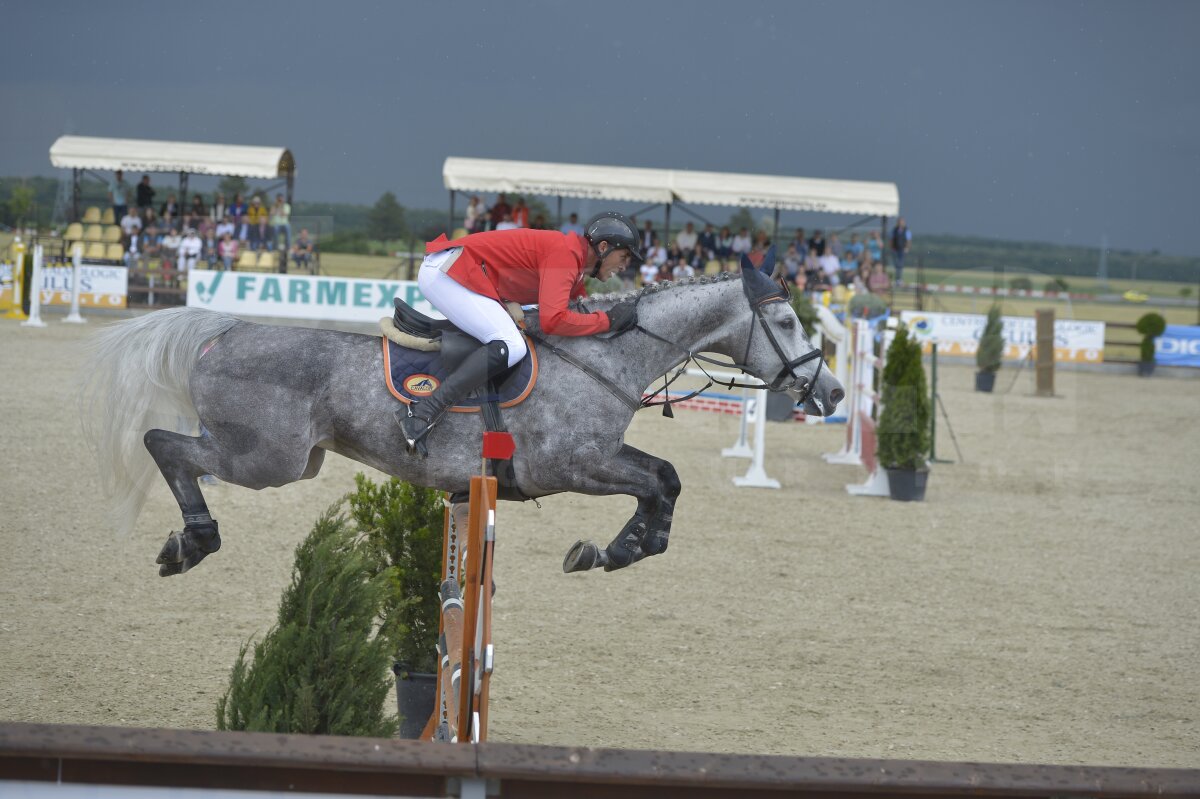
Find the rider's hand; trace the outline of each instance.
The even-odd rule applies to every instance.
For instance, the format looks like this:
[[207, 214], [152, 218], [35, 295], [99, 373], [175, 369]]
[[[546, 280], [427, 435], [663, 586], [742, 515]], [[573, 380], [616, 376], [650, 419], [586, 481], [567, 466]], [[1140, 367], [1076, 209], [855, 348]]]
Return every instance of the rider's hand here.
[[616, 304], [607, 312], [610, 325], [610, 332], [622, 332], [632, 328], [638, 323], [636, 305], [633, 301], [623, 301]]

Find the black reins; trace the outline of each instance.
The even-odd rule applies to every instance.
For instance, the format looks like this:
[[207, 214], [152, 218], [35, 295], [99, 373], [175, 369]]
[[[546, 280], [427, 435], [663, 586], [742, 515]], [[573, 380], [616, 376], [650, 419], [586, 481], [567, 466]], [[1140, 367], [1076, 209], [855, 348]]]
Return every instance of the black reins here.
[[[691, 350], [638, 324], [630, 328], [676, 349], [686, 357], [673, 375], [663, 374], [663, 386], [648, 395], [636, 398], [628, 394], [584, 360], [554, 345], [543, 336], [527, 330], [526, 334], [536, 343], [582, 371], [602, 386], [635, 412], [644, 408], [662, 406], [664, 415], [671, 416], [670, 406], [693, 398], [714, 385], [730, 388], [767, 389], [773, 391], [785, 390], [801, 378], [794, 373], [796, 368], [815, 359], [820, 359], [816, 371], [801, 393], [799, 402], [804, 403], [811, 397], [824, 364], [821, 351], [815, 348], [797, 358], [789, 359], [766, 320], [763, 306], [775, 301], [784, 301], [787, 297], [769, 296], [751, 305], [759, 325], [752, 325], [742, 362], [720, 361]], [[703, 364], [736, 368], [744, 374], [753, 375], [747, 364], [755, 330], [758, 326], [762, 327], [782, 365], [772, 382], [747, 383], [715, 378]], [[705, 375], [708, 381], [705, 386], [682, 396], [671, 398], [667, 392], [671, 384], [684, 374], [689, 363], [694, 363]], [[636, 307], [645, 295], [639, 295], [634, 301]], [[663, 399], [655, 401], [661, 393]], [[786, 383], [790, 376], [793, 382]]]

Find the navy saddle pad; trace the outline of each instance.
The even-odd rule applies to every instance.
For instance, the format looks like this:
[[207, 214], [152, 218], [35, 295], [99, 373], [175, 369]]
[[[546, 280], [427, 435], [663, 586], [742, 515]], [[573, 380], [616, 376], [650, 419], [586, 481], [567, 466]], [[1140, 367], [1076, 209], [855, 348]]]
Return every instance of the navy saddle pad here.
[[[385, 379], [389, 391], [397, 399], [407, 404], [414, 400], [430, 395], [439, 385], [449, 371], [444, 366], [441, 351], [426, 352], [402, 347], [386, 338], [382, 338]], [[528, 353], [524, 359], [501, 378], [496, 399], [502, 409], [515, 406], [527, 398], [531, 392], [537, 379], [538, 365], [533, 342], [526, 337]], [[479, 412], [481, 404], [493, 398], [482, 390], [450, 410], [458, 412]]]

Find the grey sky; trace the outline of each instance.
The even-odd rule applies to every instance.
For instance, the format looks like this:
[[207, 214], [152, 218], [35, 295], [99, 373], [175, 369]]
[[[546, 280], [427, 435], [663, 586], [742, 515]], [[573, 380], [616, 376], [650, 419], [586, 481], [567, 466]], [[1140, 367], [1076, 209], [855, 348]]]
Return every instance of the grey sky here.
[[[288, 146], [297, 155], [299, 199], [370, 202], [389, 189], [407, 206], [442, 207], [441, 163], [451, 155], [894, 181], [899, 185], [902, 212], [914, 230], [1096, 245], [1106, 232], [1113, 247], [1199, 255], [1197, 184], [1200, 177], [1200, 4], [1163, 2], [768, 2], [222, 3], [65, 3], [58, 6], [0, 1], [6, 34], [0, 48], [0, 175], [55, 174], [48, 161], [49, 144], [62, 133]], [[733, 209], [708, 209], [722, 222]]]

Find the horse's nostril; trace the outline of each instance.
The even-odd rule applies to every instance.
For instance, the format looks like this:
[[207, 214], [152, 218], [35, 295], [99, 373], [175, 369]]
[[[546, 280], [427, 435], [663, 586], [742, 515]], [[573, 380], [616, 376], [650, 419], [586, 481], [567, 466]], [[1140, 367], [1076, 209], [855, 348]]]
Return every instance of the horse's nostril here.
[[841, 403], [845, 396], [845, 392], [841, 389], [835, 389], [830, 392], [829, 398], [832, 403], [836, 405]]

